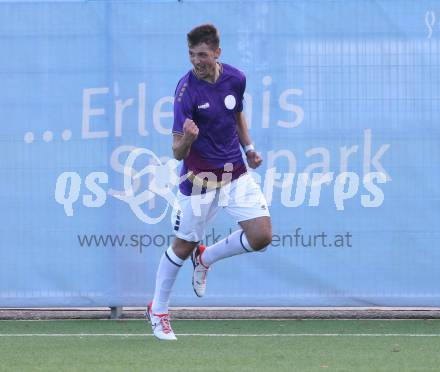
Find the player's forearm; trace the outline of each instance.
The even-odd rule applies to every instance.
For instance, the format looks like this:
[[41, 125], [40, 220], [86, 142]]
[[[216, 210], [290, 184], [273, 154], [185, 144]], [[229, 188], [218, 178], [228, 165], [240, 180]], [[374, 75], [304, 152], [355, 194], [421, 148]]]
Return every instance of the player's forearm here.
[[243, 114], [241, 113], [240, 113], [237, 119], [237, 132], [241, 146], [244, 147], [248, 145], [252, 144], [252, 140], [250, 136], [247, 123], [245, 118]]
[[237, 128], [239, 139], [241, 146], [244, 147], [248, 145], [252, 144], [252, 140], [247, 129], [239, 129]]
[[172, 146], [173, 154], [176, 160], [181, 160], [187, 157], [189, 154], [191, 147], [192, 142], [188, 141], [188, 139], [184, 137], [186, 136], [182, 136], [175, 139]]

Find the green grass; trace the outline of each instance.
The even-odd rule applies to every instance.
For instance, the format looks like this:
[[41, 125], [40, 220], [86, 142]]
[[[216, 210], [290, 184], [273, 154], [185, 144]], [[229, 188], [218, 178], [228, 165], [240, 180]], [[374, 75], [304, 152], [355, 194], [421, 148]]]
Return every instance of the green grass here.
[[[63, 321], [0, 321], [0, 371], [198, 371], [400, 371], [440, 371], [440, 320], [394, 320], [390, 321], [374, 320], [312, 320], [270, 321], [266, 320], [198, 321], [173, 321], [173, 327], [180, 340], [176, 342], [162, 342], [150, 337], [151, 331], [148, 325], [141, 321], [79, 320]], [[35, 334], [69, 334], [61, 337], [39, 336], [4, 336], [11, 335]], [[238, 337], [224, 336], [188, 336], [193, 333], [242, 335]], [[243, 335], [251, 335], [284, 334], [286, 336], [250, 337]], [[89, 336], [92, 334], [113, 334], [100, 336]], [[124, 334], [127, 336], [114, 336], [114, 334]], [[337, 336], [326, 336], [322, 334], [334, 334]], [[71, 336], [79, 333], [88, 335]], [[371, 336], [357, 336], [367, 333]], [[410, 335], [423, 335], [418, 338]], [[395, 337], [388, 334], [400, 334]]]

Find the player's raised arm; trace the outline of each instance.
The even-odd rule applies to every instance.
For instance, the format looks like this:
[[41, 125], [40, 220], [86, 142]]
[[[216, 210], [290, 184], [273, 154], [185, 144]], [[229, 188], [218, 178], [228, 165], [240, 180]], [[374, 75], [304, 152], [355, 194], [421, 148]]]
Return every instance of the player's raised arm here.
[[173, 136], [173, 144], [172, 148], [175, 159], [181, 160], [187, 157], [190, 151], [192, 143], [196, 140], [198, 136], [199, 130], [196, 124], [191, 119], [186, 119], [183, 125], [183, 135], [177, 134], [175, 133]]
[[255, 150], [250, 136], [246, 119], [244, 114], [242, 111], [236, 113], [237, 131], [240, 143], [246, 155], [247, 161], [250, 168], [254, 169], [261, 165], [262, 161], [261, 157]]

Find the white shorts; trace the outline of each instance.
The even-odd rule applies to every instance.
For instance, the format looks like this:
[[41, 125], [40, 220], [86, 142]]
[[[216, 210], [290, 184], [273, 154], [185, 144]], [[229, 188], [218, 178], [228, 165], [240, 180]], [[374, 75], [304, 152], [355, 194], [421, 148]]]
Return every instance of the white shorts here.
[[195, 195], [187, 196], [178, 191], [176, 200], [171, 217], [171, 221], [174, 232], [177, 237], [189, 242], [199, 242], [204, 238], [206, 225], [211, 222], [218, 212], [222, 208], [238, 222], [252, 219], [264, 216], [270, 216], [266, 200], [259, 186], [249, 174], [245, 174], [228, 184], [202, 195]]

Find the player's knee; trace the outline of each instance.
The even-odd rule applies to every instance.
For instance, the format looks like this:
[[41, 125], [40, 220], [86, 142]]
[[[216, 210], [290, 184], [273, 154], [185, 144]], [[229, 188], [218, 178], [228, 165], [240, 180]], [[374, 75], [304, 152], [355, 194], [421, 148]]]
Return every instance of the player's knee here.
[[254, 251], [263, 252], [268, 248], [272, 241], [272, 236], [271, 232], [267, 231], [268, 232], [261, 232], [256, 235], [252, 240], [250, 243], [252, 248]]
[[184, 260], [186, 260], [191, 254], [197, 243], [185, 241], [179, 238], [176, 238], [173, 243], [172, 248], [175, 254], [180, 258]]

